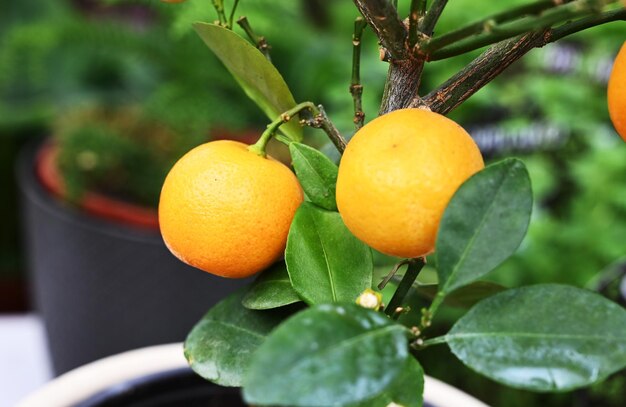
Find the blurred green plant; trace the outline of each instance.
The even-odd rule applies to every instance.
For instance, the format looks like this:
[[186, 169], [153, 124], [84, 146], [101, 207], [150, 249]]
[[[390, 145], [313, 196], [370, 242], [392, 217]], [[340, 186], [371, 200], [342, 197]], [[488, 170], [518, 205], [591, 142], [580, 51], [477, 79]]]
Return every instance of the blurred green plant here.
[[145, 113], [138, 107], [119, 107], [117, 108], [97, 108], [74, 111], [63, 116], [54, 127], [55, 138], [59, 149], [58, 166], [67, 187], [67, 197], [73, 201], [79, 201], [84, 191], [94, 191], [147, 206], [155, 207], [158, 201], [161, 186], [167, 173], [177, 159], [192, 148], [206, 140], [206, 136], [202, 131], [190, 132], [182, 136], [178, 133], [179, 129], [173, 129], [164, 124], [160, 118]]

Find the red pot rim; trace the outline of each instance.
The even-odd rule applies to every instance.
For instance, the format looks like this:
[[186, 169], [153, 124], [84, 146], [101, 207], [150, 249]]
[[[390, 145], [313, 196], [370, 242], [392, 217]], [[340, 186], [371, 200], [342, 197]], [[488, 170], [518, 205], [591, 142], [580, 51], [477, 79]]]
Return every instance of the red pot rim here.
[[[159, 230], [158, 213], [156, 209], [126, 202], [87, 190], [76, 205], [81, 209], [91, 215], [118, 223], [153, 230]], [[47, 142], [41, 147], [36, 156], [35, 169], [36, 176], [41, 184], [50, 194], [59, 199], [66, 200], [66, 191], [64, 181], [56, 164], [56, 158], [58, 154], [58, 148], [52, 142]]]

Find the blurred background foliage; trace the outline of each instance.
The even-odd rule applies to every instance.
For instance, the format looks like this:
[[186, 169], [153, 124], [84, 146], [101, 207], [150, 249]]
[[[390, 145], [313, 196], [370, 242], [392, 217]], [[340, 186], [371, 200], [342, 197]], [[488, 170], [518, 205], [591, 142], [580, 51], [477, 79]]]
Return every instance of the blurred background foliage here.
[[[260, 131], [268, 121], [192, 31], [191, 22], [216, 20], [209, 0], [190, 0], [180, 4], [165, 4], [155, 0], [62, 1], [26, 0], [4, 4], [0, 16], [0, 143], [2, 188], [15, 197], [11, 166], [19, 146], [31, 136], [54, 135], [61, 148], [60, 166], [73, 196], [78, 197], [83, 189], [97, 189], [146, 205], [155, 205], [163, 177], [177, 158], [192, 147], [223, 132]], [[471, 131], [489, 161], [512, 155], [520, 156], [530, 169], [535, 195], [535, 207], [529, 233], [517, 254], [492, 274], [489, 279], [508, 286], [559, 281], [590, 288], [605, 267], [626, 255], [626, 146], [612, 129], [606, 108], [606, 83], [614, 56], [625, 39], [624, 23], [613, 23], [587, 31], [532, 52], [450, 115]], [[269, 40], [273, 60], [298, 101], [309, 100], [324, 104], [330, 116], [347, 137], [352, 134], [352, 100], [348, 90], [351, 71], [351, 34], [356, 11], [351, 1], [311, 0], [291, 1], [241, 0], [237, 15], [246, 15], [255, 31]], [[434, 352], [444, 359], [424, 359], [427, 371], [476, 395], [494, 406], [621, 406], [626, 399], [624, 375], [575, 395], [538, 395], [501, 388], [467, 371], [442, 348]], [[365, 33], [362, 60], [363, 103], [367, 120], [375, 118], [386, 74], [386, 64], [380, 62], [375, 37], [369, 32]], [[531, 0], [488, 2], [457, 0], [448, 5], [437, 31], [444, 32], [515, 4], [524, 4]], [[2, 202], [2, 227], [0, 270], [20, 270], [14, 198]], [[421, 93], [433, 89], [476, 56], [476, 52], [427, 65]], [[307, 131], [310, 142], [319, 146], [325, 142], [323, 134]], [[404, 14], [409, 2], [399, 0]], [[451, 317], [461, 311], [449, 309]], [[445, 330], [445, 321], [437, 329]]]

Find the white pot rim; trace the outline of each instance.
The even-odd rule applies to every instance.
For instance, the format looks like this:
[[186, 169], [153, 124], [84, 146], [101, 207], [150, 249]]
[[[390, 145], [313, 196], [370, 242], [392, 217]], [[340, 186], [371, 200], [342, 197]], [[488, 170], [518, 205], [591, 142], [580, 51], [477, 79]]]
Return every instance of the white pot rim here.
[[[184, 357], [182, 343], [174, 343], [143, 348], [126, 352], [99, 360], [73, 370], [58, 377], [28, 396], [17, 404], [16, 407], [69, 407], [116, 385], [144, 376], [187, 367], [187, 362]], [[437, 407], [487, 407], [487, 405], [457, 389], [432, 377], [426, 376], [425, 380], [424, 399]]]

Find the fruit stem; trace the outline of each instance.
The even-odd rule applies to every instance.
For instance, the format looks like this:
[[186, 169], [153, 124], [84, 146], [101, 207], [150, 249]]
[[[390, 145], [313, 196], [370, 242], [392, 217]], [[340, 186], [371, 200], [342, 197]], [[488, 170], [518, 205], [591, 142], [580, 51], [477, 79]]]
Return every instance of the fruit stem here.
[[314, 115], [319, 113], [317, 107], [312, 102], [306, 101], [308, 102], [303, 102], [284, 112], [277, 117], [274, 121], [269, 124], [257, 142], [249, 147], [249, 150], [263, 157], [266, 157], [266, 148], [267, 144], [282, 124], [289, 122], [293, 116], [305, 110], [309, 110]]
[[277, 118], [269, 124], [257, 142], [249, 147], [250, 151], [263, 157], [266, 157], [266, 146], [270, 139], [275, 136], [276, 132], [281, 125], [290, 121], [294, 115], [298, 114], [305, 110], [309, 111], [311, 116], [300, 120], [301, 124], [310, 126], [314, 128], [320, 128], [324, 131], [340, 153], [343, 153], [347, 143], [338, 130], [330, 120], [325, 111], [322, 105], [316, 105], [310, 101], [306, 101], [296, 105], [291, 109], [284, 112]]
[[408, 259], [408, 268], [389, 303], [385, 308], [385, 313], [390, 316], [396, 318], [400, 315], [394, 311], [401, 306], [405, 298], [420, 272], [425, 264], [424, 258]]

